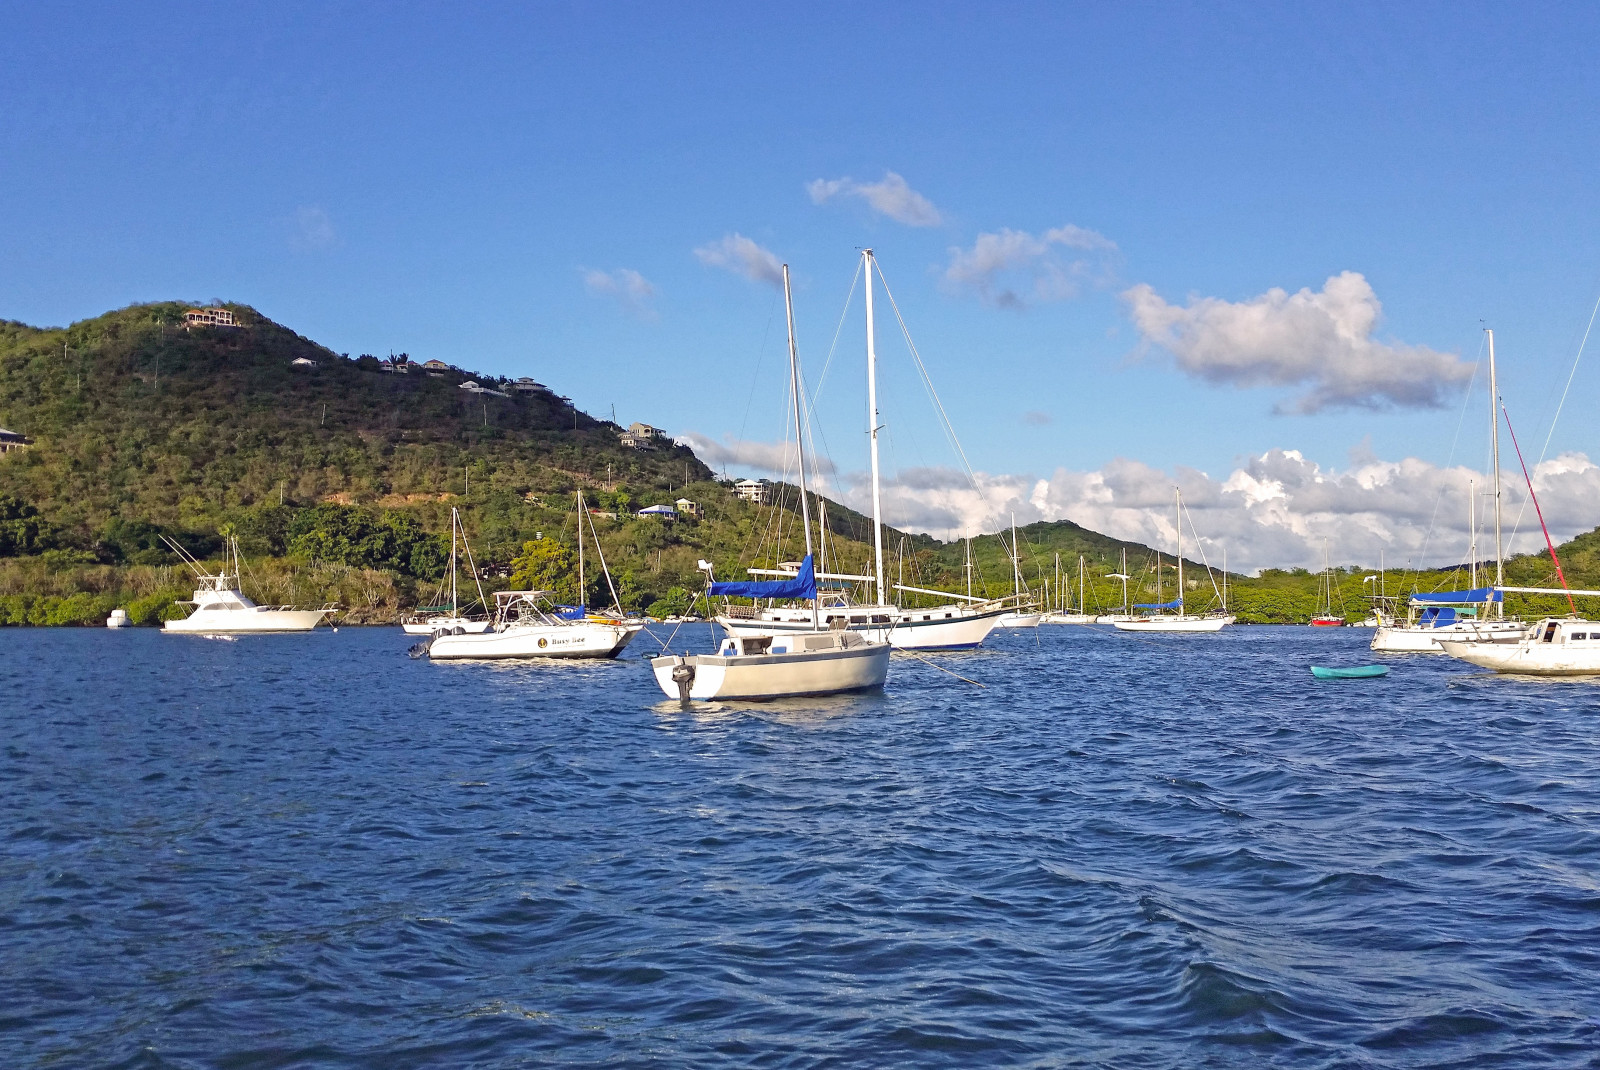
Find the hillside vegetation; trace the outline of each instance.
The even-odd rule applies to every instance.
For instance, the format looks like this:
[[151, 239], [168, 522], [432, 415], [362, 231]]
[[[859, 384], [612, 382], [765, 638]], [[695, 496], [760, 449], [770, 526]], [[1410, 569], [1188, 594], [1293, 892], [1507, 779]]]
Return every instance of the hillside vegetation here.
[[[0, 456], [0, 624], [98, 623], [118, 604], [146, 624], [170, 615], [192, 585], [163, 535], [203, 557], [220, 551], [223, 532], [238, 535], [247, 563], [244, 589], [262, 602], [341, 602], [346, 620], [376, 623], [435, 600], [447, 559], [450, 510], [459, 509], [486, 586], [538, 584], [603, 605], [612, 595], [592, 562], [581, 593], [575, 576], [577, 501], [583, 496], [624, 607], [661, 613], [684, 611], [704, 583], [696, 562], [709, 559], [724, 579], [802, 555], [795, 489], [778, 483], [771, 505], [743, 503], [686, 448], [663, 442], [648, 452], [622, 446], [616, 425], [590, 417], [553, 392], [518, 393], [507, 381], [456, 368], [387, 373], [375, 357], [339, 355], [242, 305], [228, 305], [241, 327], [183, 327], [184, 303], [135, 305], [58, 330], [0, 321], [0, 425], [32, 438], [32, 447]], [[1077, 603], [1077, 558], [1084, 560], [1089, 610], [1110, 611], [1123, 601], [1118, 573], [1126, 550], [1133, 602], [1172, 599], [1176, 582], [1171, 560], [1062, 520], [1019, 529], [1022, 580], [1043, 604], [1056, 603], [1054, 559], [1061, 557], [1064, 602]], [[1247, 623], [1302, 623], [1318, 610], [1317, 577], [1302, 570], [1268, 570], [1256, 577], [1228, 576], [1228, 604]], [[887, 582], [957, 592], [967, 590], [966, 545], [886, 529]], [[862, 575], [872, 572], [869, 518], [829, 501], [827, 568]], [[973, 593], [996, 596], [1012, 590], [1010, 551], [993, 534], [972, 540]], [[1371, 572], [1348, 568], [1335, 571], [1333, 609], [1354, 622], [1370, 613]], [[1572, 585], [1600, 588], [1600, 531], [1561, 548]], [[1449, 570], [1404, 574], [1392, 569], [1382, 581], [1390, 595], [1465, 586], [1465, 577]], [[1538, 587], [1555, 582], [1548, 558], [1530, 555], [1509, 563], [1508, 583]], [[1196, 610], [1219, 603], [1202, 563], [1186, 559], [1187, 601]], [[672, 522], [636, 516], [638, 509], [681, 498], [698, 502], [705, 515]], [[1530, 613], [1565, 608], [1561, 599], [1511, 599], [1511, 607]], [[461, 389], [468, 379], [499, 393]], [[930, 598], [900, 594], [911, 605]]]

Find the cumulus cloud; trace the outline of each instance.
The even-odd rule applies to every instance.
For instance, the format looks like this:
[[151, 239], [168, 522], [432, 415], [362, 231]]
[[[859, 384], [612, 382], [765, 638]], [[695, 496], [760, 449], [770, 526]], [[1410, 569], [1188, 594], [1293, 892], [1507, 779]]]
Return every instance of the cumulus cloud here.
[[1380, 341], [1373, 336], [1382, 308], [1371, 286], [1361, 274], [1347, 271], [1328, 279], [1319, 293], [1304, 288], [1292, 295], [1279, 287], [1239, 303], [1215, 298], [1193, 298], [1186, 306], [1171, 305], [1145, 283], [1123, 292], [1131, 317], [1146, 343], [1170, 352], [1181, 370], [1210, 382], [1244, 387], [1285, 386], [1306, 389], [1278, 410], [1311, 413], [1330, 408], [1438, 407], [1473, 376], [1474, 366], [1453, 355], [1425, 347]]
[[[977, 490], [958, 470], [925, 468], [902, 471], [884, 485], [885, 520], [894, 526], [946, 538], [1004, 530], [1012, 521], [1069, 520], [1093, 531], [1171, 551], [1175, 541], [1173, 487], [1181, 487], [1185, 506], [1185, 557], [1199, 559], [1190, 520], [1212, 565], [1220, 565], [1225, 548], [1230, 570], [1251, 572], [1268, 567], [1320, 567], [1325, 539], [1334, 562], [1375, 566], [1380, 559], [1395, 568], [1457, 564], [1467, 558], [1469, 479], [1480, 496], [1486, 493], [1488, 477], [1463, 466], [1443, 467], [1413, 458], [1396, 461], [1370, 459], [1341, 470], [1324, 467], [1293, 450], [1277, 449], [1255, 456], [1221, 477], [1190, 469], [1163, 471], [1133, 459], [1117, 459], [1092, 472], [1059, 469], [1046, 479], [1028, 475], [977, 473]], [[1567, 453], [1539, 464], [1532, 476], [1553, 535], [1559, 542], [1594, 527], [1599, 519], [1593, 502], [1600, 500], [1600, 468], [1581, 453]], [[1543, 543], [1518, 474], [1507, 469], [1503, 478], [1508, 553], [1538, 552]], [[866, 474], [852, 472], [834, 481], [846, 505], [863, 512], [870, 511], [870, 484]], [[1494, 555], [1486, 497], [1479, 502], [1478, 557], [1486, 562]]]
[[820, 205], [836, 197], [852, 197], [864, 200], [873, 211], [903, 224], [920, 227], [935, 226], [942, 222], [942, 215], [927, 198], [909, 187], [904, 178], [890, 170], [881, 181], [874, 183], [862, 183], [848, 177], [832, 180], [817, 179], [807, 184], [807, 191], [813, 202]]
[[[793, 442], [767, 442], [737, 439], [730, 435], [724, 435], [721, 441], [691, 430], [677, 437], [677, 443], [689, 446], [702, 461], [715, 470], [728, 470], [730, 475], [748, 475], [751, 471], [793, 480], [797, 478], [796, 454]], [[826, 457], [808, 457], [808, 474], [826, 476], [834, 472], [834, 465]]]
[[782, 264], [774, 254], [754, 241], [735, 232], [693, 250], [695, 257], [704, 265], [721, 268], [756, 281], [782, 287]]
[[657, 288], [636, 270], [623, 268], [608, 272], [594, 269], [580, 268], [579, 271], [588, 292], [594, 295], [614, 298], [630, 313], [646, 318], [653, 318], [655, 314], [650, 302], [657, 296]]
[[1086, 283], [1105, 282], [1111, 277], [1117, 245], [1096, 232], [1069, 224], [1037, 234], [1003, 228], [997, 232], [979, 234], [971, 248], [952, 247], [943, 279], [948, 289], [973, 292], [982, 300], [997, 307], [1021, 309], [1030, 303], [1061, 301], [1075, 297]]

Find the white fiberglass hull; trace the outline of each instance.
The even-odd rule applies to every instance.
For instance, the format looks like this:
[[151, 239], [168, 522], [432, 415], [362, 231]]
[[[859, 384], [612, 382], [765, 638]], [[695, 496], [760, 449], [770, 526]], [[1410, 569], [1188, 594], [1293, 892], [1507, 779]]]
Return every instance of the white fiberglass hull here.
[[536, 658], [608, 658], [617, 656], [642, 629], [642, 625], [607, 624], [591, 621], [560, 625], [512, 624], [499, 631], [490, 631], [477, 634], [439, 635], [429, 643], [427, 653], [433, 660], [486, 660]]
[[1040, 624], [1091, 624], [1096, 623], [1098, 619], [1095, 615], [1067, 613], [1050, 613], [1040, 617]]
[[1548, 644], [1535, 641], [1523, 641], [1515, 644], [1486, 642], [1448, 641], [1442, 643], [1443, 652], [1466, 662], [1501, 673], [1550, 676], [1577, 676], [1600, 675], [1600, 642], [1592, 647], [1575, 648], [1564, 644]]
[[1448, 641], [1505, 644], [1516, 644], [1527, 634], [1527, 624], [1515, 621], [1458, 622], [1440, 627], [1427, 627], [1395, 625], [1377, 627], [1369, 647], [1374, 651], [1388, 653], [1447, 653], [1441, 643]]
[[241, 634], [299, 632], [312, 631], [332, 609], [299, 610], [252, 606], [218, 610], [203, 605], [184, 619], [164, 622], [164, 631], [175, 633], [204, 634]]
[[[997, 609], [974, 611], [948, 606], [927, 610], [910, 610], [891, 607], [859, 607], [823, 610], [822, 623], [826, 625], [835, 618], [847, 616], [850, 621], [849, 630], [873, 643], [887, 643], [896, 649], [915, 650], [975, 649], [985, 640], [1004, 611]], [[757, 636], [795, 634], [814, 630], [810, 610], [778, 610], [763, 611], [757, 618], [719, 616], [715, 619], [726, 631], [735, 636]]]
[[1234, 615], [1222, 615], [1210, 616], [1172, 615], [1113, 620], [1115, 629], [1132, 632], [1193, 633], [1216, 632], [1235, 621]]
[[1012, 629], [1037, 628], [1043, 616], [1037, 613], [1026, 613], [1008, 612], [999, 617], [996, 623], [996, 627]]
[[692, 670], [688, 696], [694, 700], [757, 700], [834, 694], [882, 688], [889, 668], [890, 646], [882, 643], [864, 643], [844, 649], [732, 656], [710, 655], [663, 656], [651, 659], [653, 674], [664, 694], [673, 699], [680, 698], [679, 684], [673, 678], [674, 670], [684, 666]]
[[443, 631], [453, 632], [459, 627], [463, 632], [471, 634], [480, 634], [489, 630], [492, 625], [492, 621], [481, 619], [475, 620], [461, 617], [441, 616], [419, 621], [409, 621], [402, 624], [405, 634], [413, 635], [430, 635]]

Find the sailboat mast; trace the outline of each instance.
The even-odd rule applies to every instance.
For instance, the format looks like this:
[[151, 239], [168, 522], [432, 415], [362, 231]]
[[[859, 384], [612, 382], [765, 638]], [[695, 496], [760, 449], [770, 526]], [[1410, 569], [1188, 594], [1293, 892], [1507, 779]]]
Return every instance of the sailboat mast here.
[[1078, 611], [1080, 615], [1086, 615], [1085, 572], [1085, 563], [1084, 556], [1080, 554], [1079, 568], [1080, 576], [1080, 602]]
[[885, 577], [882, 536], [880, 470], [878, 437], [880, 429], [876, 392], [876, 368], [875, 335], [872, 276], [875, 265], [872, 249], [866, 249], [862, 251], [865, 270], [865, 300], [870, 454], [873, 536], [876, 588], [876, 605], [886, 605]]
[[[1181, 498], [1181, 490], [1175, 487], [1177, 534], [1176, 546], [1177, 552], [1177, 584], [1178, 590], [1176, 598], [1180, 603], [1184, 600], [1185, 590], [1183, 571], [1181, 523], [1182, 519]], [[1184, 607], [1180, 604], [1179, 609], [1180, 614], [1184, 611]]]
[[1503, 586], [1503, 558], [1500, 473], [1499, 456], [1500, 456], [1498, 427], [1499, 423], [1497, 408], [1498, 394], [1493, 329], [1486, 329], [1488, 344], [1489, 382], [1489, 405], [1491, 420], [1491, 438], [1492, 490], [1494, 517], [1496, 564], [1496, 586]]
[[1477, 589], [1477, 562], [1475, 481], [1469, 478], [1469, 548], [1470, 588]]
[[1130, 610], [1128, 586], [1127, 553], [1126, 547], [1122, 548], [1122, 562], [1121, 573], [1123, 578], [1122, 583], [1124, 594], [1124, 600], [1123, 613], [1125, 617], [1130, 615]]
[[966, 540], [966, 562], [965, 566], [966, 578], [966, 591], [969, 601], [972, 596], [972, 573], [973, 569], [971, 551], [971, 536], [969, 535]]
[[587, 600], [583, 535], [583, 518], [588, 513], [583, 493], [580, 488], [576, 493], [578, 510], [577, 523], [577, 532], [579, 575], [579, 596], [582, 607], [587, 610]]
[[451, 587], [451, 613], [453, 617], [459, 616], [458, 601], [457, 574], [458, 570], [457, 547], [458, 512], [456, 508], [452, 506], [452, 537], [450, 561]]
[[1020, 608], [1021, 580], [1015, 519], [1014, 512], [1011, 516], [1012, 537], [1011, 554], [1013, 563], [1014, 579], [1014, 595], [1019, 596], [1019, 606]]
[[[813, 551], [808, 499], [802, 414], [802, 397], [794, 325], [788, 264], [783, 264], [782, 269], [786, 310], [791, 386], [798, 461], [799, 486], [806, 555], [810, 557]], [[812, 603], [813, 628], [818, 627], [818, 599], [814, 597]]]

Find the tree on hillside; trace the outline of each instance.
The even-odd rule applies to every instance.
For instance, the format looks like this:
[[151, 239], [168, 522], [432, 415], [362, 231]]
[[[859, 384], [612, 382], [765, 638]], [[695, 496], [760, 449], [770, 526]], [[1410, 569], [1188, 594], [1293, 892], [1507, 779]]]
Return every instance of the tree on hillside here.
[[588, 605], [595, 586], [592, 575], [584, 577], [590, 590], [580, 597], [579, 591], [576, 554], [573, 549], [553, 539], [544, 538], [525, 542], [521, 554], [513, 558], [510, 582], [513, 589], [551, 591], [558, 602]]

